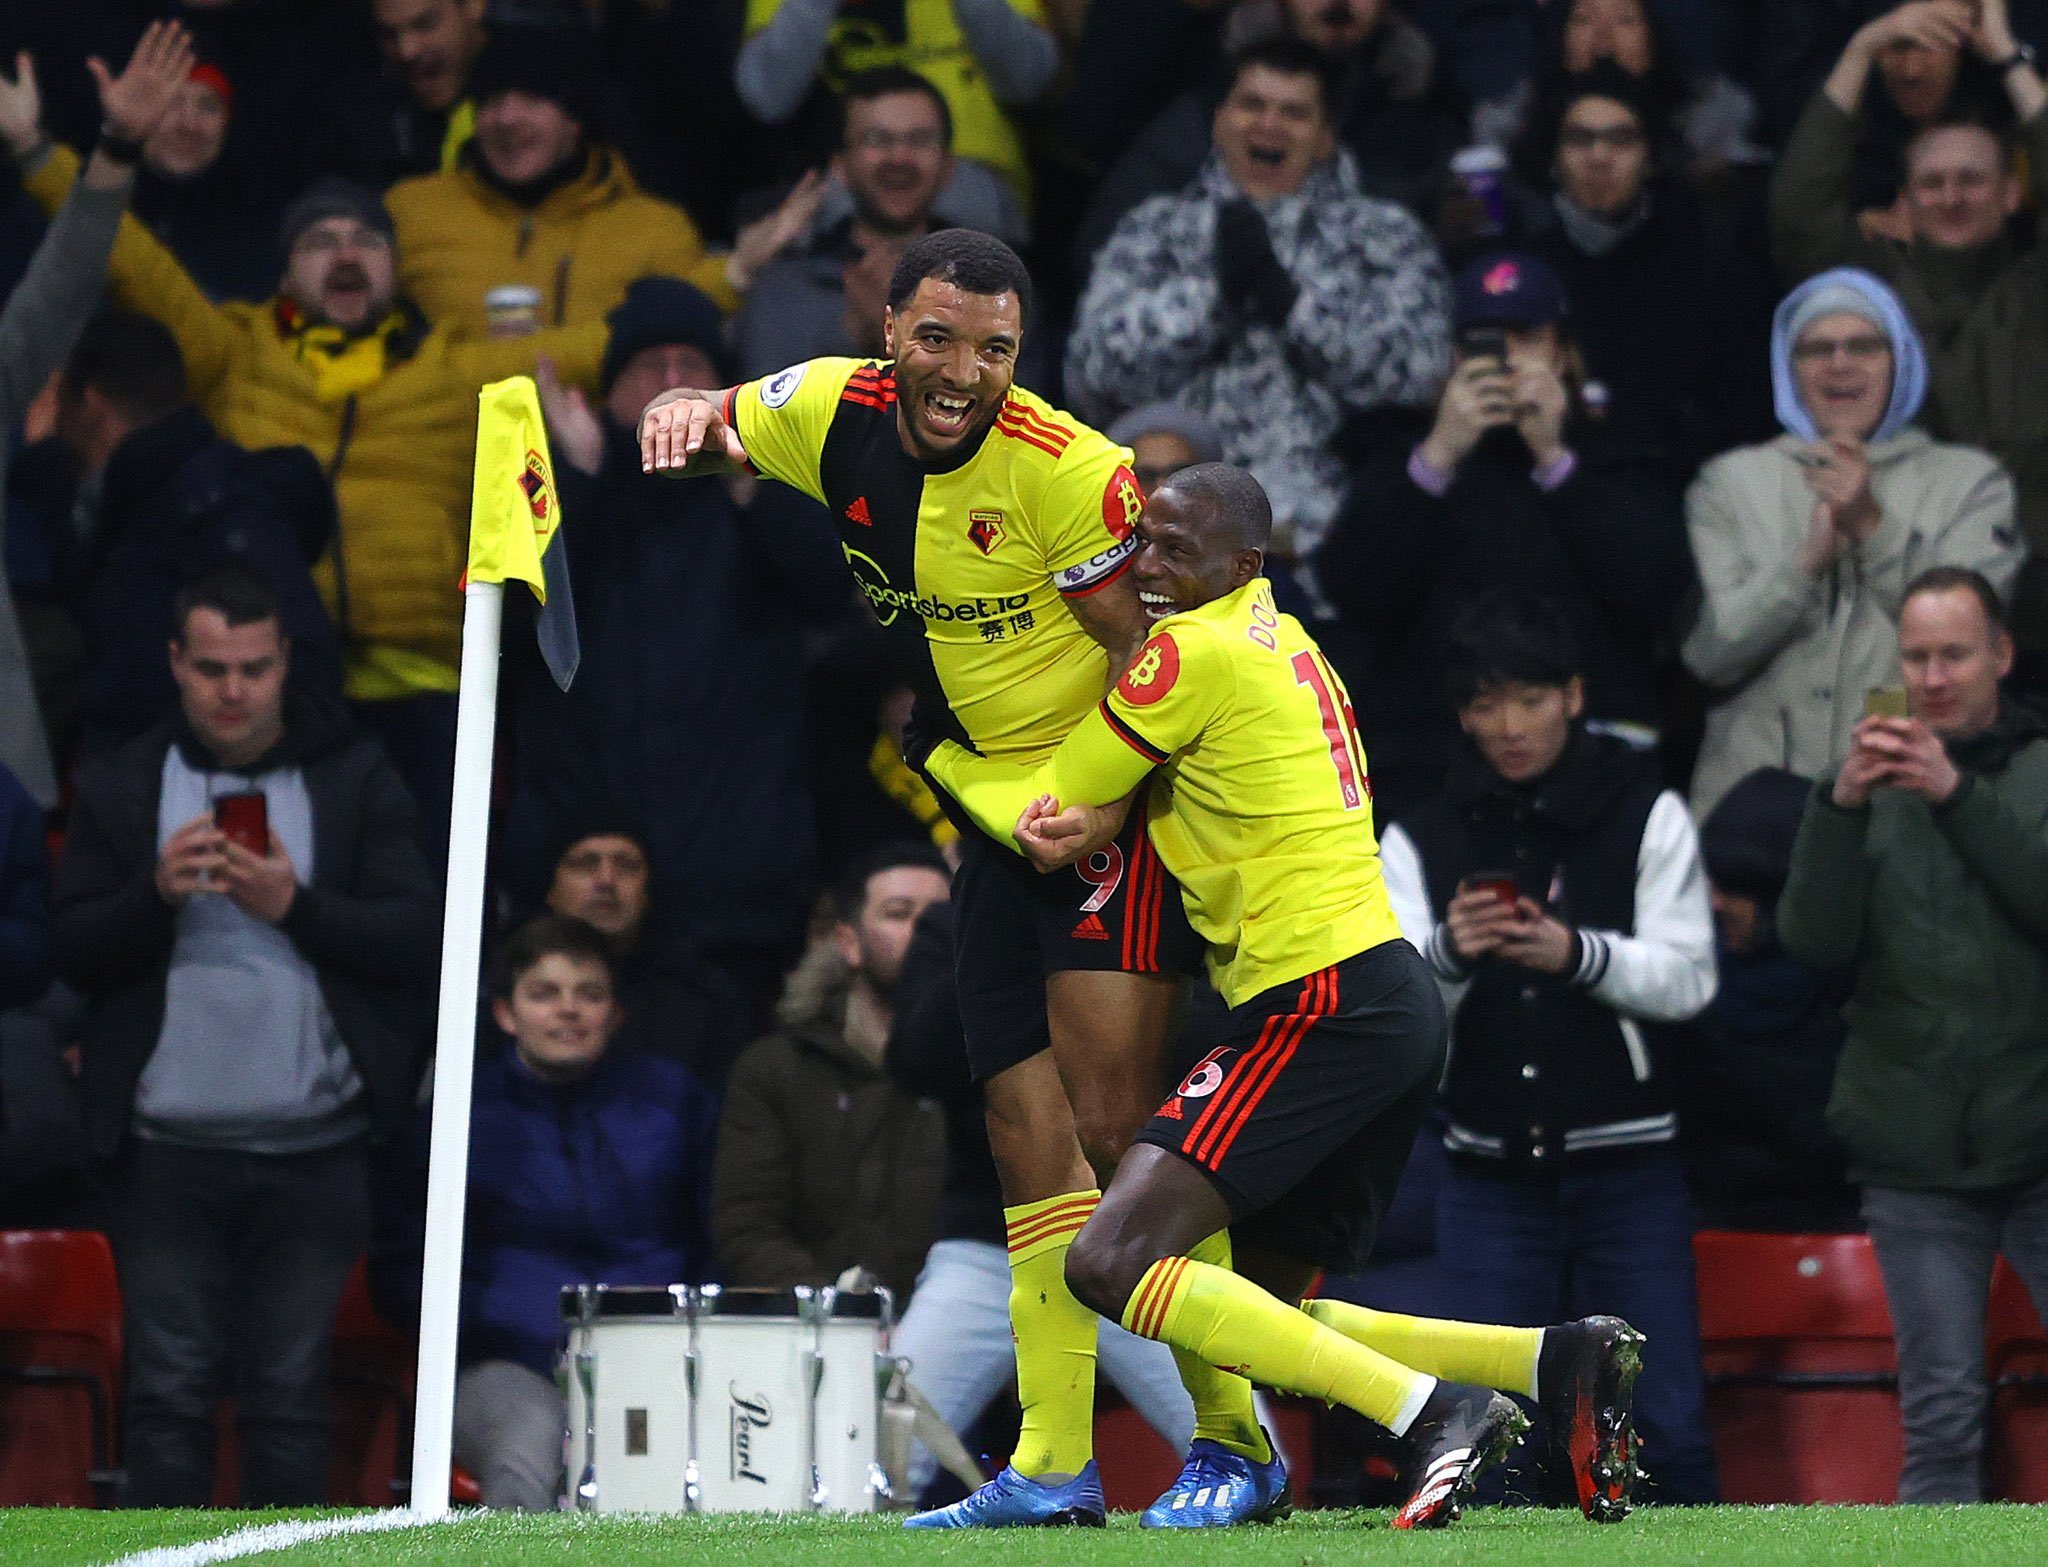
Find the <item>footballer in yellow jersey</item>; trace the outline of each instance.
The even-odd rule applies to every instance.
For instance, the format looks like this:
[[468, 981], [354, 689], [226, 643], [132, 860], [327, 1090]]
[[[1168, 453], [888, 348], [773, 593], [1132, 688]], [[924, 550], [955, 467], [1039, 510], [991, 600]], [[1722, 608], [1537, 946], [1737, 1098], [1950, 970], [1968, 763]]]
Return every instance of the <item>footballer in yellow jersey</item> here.
[[[1066, 1261], [1076, 1295], [1132, 1331], [1280, 1389], [1346, 1404], [1410, 1440], [1409, 1494], [1395, 1527], [1436, 1527], [1457, 1517], [1482, 1471], [1510, 1452], [1529, 1422], [1499, 1389], [1545, 1395], [1590, 1483], [1598, 1466], [1629, 1466], [1628, 1399], [1641, 1338], [1609, 1318], [1544, 1330], [1397, 1317], [1335, 1302], [1302, 1302], [1318, 1268], [1354, 1269], [1364, 1263], [1446, 1060], [1443, 1004], [1416, 949], [1401, 938], [1380, 877], [1365, 764], [1340, 683], [1302, 628], [1275, 612], [1260, 573], [1272, 513], [1250, 475], [1219, 464], [1181, 470], [1148, 498], [1133, 572], [1156, 628], [1139, 659], [1048, 761], [1026, 769], [939, 745], [930, 770], [992, 828], [1008, 821], [1025, 852], [1048, 865], [1085, 846], [1097, 812], [1153, 770], [1151, 836], [1184, 894], [1230, 1010], [1218, 1045], [1189, 1072], [1140, 1133]], [[1238, 1271], [1201, 1257], [1203, 1238], [1229, 1227]]]
[[[739, 388], [666, 392], [642, 414], [640, 437], [646, 470], [685, 475], [745, 468], [803, 491], [829, 508], [849, 568], [918, 695], [917, 728], [1022, 766], [1046, 759], [1136, 653], [1148, 629], [1128, 572], [1142, 500], [1123, 449], [1013, 383], [1031, 285], [1020, 260], [989, 236], [946, 229], [913, 242], [890, 280], [883, 361], [815, 359]], [[1105, 1508], [1091, 1446], [1096, 1320], [1065, 1285], [1066, 1250], [1097, 1203], [1096, 1172], [1107, 1174], [1166, 1089], [1164, 1039], [1201, 948], [1135, 810], [1120, 836], [1089, 862], [1043, 877], [1002, 843], [965, 831], [954, 889], [958, 990], [970, 1064], [983, 1086], [991, 1141], [1004, 1187], [1022, 1428], [1009, 1468], [965, 1502], [906, 1520], [912, 1528], [1100, 1522]], [[1243, 1379], [1196, 1366], [1190, 1375], [1198, 1426], [1279, 1471]], [[1193, 1464], [1176, 1485], [1199, 1492], [1203, 1467]]]

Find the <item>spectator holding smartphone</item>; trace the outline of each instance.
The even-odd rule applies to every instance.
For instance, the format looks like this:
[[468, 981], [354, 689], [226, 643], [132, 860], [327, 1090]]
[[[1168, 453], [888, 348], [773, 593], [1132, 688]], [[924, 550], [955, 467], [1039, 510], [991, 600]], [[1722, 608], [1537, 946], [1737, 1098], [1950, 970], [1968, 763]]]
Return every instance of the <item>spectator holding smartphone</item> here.
[[1488, 588], [1522, 586], [1557, 602], [1586, 654], [1587, 719], [1647, 743], [1658, 733], [1654, 649], [1690, 582], [1677, 495], [1656, 458], [1606, 442], [1589, 406], [1566, 294], [1553, 268], [1533, 255], [1508, 252], [1481, 258], [1457, 274], [1452, 291], [1460, 354], [1432, 417], [1389, 413], [1376, 422], [1353, 494], [1316, 561], [1317, 581], [1347, 623], [1327, 642], [1358, 702], [1361, 729], [1372, 738], [1375, 793], [1384, 822], [1436, 793], [1458, 733], [1437, 701], [1446, 629], [1464, 600]]
[[1655, 1345], [1636, 1388], [1635, 1411], [1661, 1501], [1712, 1502], [1718, 1490], [1706, 1429], [1691, 1250], [1692, 1216], [1677, 1156], [1674, 1087], [1652, 1047], [1657, 1027], [1694, 1017], [1715, 994], [1713, 927], [1698, 840], [1681, 798], [1663, 787], [1652, 759], [1583, 725], [1586, 666], [1557, 607], [1523, 591], [1476, 598], [1452, 625], [1446, 682], [1467, 740], [1442, 795], [1387, 830], [1381, 849], [1387, 887], [1404, 934], [1425, 954], [1451, 1013], [1451, 1052], [1442, 1090], [1449, 1164], [1437, 1201], [1437, 1264], [1445, 1295], [1472, 1319], [1531, 1326], [1594, 1313], [1622, 1315]]
[[[128, 1359], [125, 1453], [130, 1506], [204, 1506], [212, 1499], [216, 1402], [236, 1394], [243, 1505], [319, 1505], [327, 1496], [327, 1356], [333, 1314], [347, 1275], [368, 1241], [370, 1144], [403, 1126], [414, 1101], [435, 978], [436, 904], [417, 845], [413, 807], [388, 758], [334, 706], [285, 695], [289, 654], [275, 591], [245, 562], [228, 562], [190, 585], [178, 600], [170, 657], [179, 715], [81, 769], [55, 901], [52, 935], [57, 972], [87, 998], [82, 1090], [92, 1151], [107, 1164]], [[261, 794], [264, 851], [235, 840], [256, 825], [252, 801], [226, 812], [232, 835], [217, 826], [220, 796]]]
[[1703, 819], [1735, 781], [1766, 765], [1814, 777], [1844, 753], [1870, 690], [1898, 680], [1897, 621], [1904, 587], [1919, 571], [1942, 564], [1982, 571], [2001, 595], [2010, 591], [2023, 554], [2014, 524], [2014, 483], [1994, 458], [1974, 448], [1937, 442], [1915, 424], [1930, 378], [1921, 339], [1894, 291], [1870, 273], [1844, 267], [1810, 279], [1785, 297], [1773, 321], [1771, 370], [1780, 437], [1722, 454], [1704, 467], [1686, 499], [1687, 524], [1702, 591], [1700, 610], [1681, 647], [1686, 666], [1715, 692], [1690, 793], [1695, 814]]
[[1999, 595], [1982, 574], [1944, 566], [1920, 574], [1904, 589], [1896, 624], [1909, 716], [1869, 716], [1856, 724], [1837, 771], [1823, 777], [1808, 799], [1777, 916], [1786, 950], [1814, 966], [1854, 966], [1848, 1037], [1835, 1078], [1827, 1122], [1844, 1143], [1882, 1271], [1897, 1339], [1905, 1453], [1898, 1500], [1925, 1504], [1982, 1500], [1986, 1417], [1985, 1314], [1993, 1263], [2002, 1250], [2026, 1282], [2038, 1308], [2048, 1309], [2048, 724], [1999, 695], [2015, 654]]

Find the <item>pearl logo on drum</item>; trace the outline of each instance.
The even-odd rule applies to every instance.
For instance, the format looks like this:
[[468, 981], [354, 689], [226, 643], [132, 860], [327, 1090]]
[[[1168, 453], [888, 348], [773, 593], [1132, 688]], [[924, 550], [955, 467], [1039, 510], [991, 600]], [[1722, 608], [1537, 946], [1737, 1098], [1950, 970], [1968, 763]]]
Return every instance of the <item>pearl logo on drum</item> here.
[[766, 1432], [773, 1423], [772, 1407], [765, 1395], [742, 1396], [736, 1384], [729, 1384], [730, 1477], [735, 1480], [748, 1480], [765, 1486], [768, 1482], [767, 1476], [752, 1468], [752, 1433], [757, 1429]]

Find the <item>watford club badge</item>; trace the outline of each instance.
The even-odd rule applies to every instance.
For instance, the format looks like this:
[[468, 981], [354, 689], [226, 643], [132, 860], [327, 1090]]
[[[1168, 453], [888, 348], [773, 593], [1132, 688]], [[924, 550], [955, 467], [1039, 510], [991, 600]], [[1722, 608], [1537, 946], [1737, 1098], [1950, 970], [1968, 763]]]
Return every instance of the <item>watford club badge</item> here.
[[968, 538], [984, 556], [991, 555], [1005, 538], [1004, 514], [1001, 510], [974, 510], [969, 513]]
[[544, 530], [549, 522], [553, 506], [552, 487], [546, 461], [537, 451], [529, 450], [526, 455], [524, 467], [518, 479], [537, 530]]

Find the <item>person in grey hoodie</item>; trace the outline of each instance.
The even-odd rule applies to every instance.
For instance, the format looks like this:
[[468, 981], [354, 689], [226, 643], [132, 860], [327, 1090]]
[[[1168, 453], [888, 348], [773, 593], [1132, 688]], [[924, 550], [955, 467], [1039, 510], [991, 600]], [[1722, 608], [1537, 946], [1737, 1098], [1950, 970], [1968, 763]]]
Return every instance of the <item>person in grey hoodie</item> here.
[[[118, 78], [96, 59], [91, 62], [105, 118], [101, 135], [82, 176], [50, 224], [26, 272], [0, 311], [0, 471], [7, 466], [9, 435], [69, 353], [101, 292], [120, 219], [132, 193], [142, 146], [172, 106], [194, 64], [190, 37], [179, 23], [152, 23]], [[39, 805], [48, 810], [58, 802], [57, 776], [35, 693], [27, 650], [0, 565], [0, 762], [11, 769]], [[12, 80], [0, 73], [0, 139], [19, 161], [34, 154], [41, 140], [41, 98], [31, 58], [22, 55]]]
[[1926, 395], [1929, 371], [1921, 340], [1894, 292], [1870, 273], [1843, 267], [1808, 280], [1781, 301], [1773, 322], [1771, 361], [1776, 413], [1785, 435], [1723, 454], [1705, 464], [1687, 496], [1685, 516], [1703, 598], [1680, 652], [1689, 670], [1715, 691], [1690, 792], [1694, 813], [1703, 819], [1733, 783], [1762, 766], [1814, 777], [1843, 754], [1871, 690], [1898, 682], [1897, 620], [1904, 587], [1917, 573], [1942, 564], [1982, 571], [2002, 596], [2010, 592], [2024, 553], [2015, 527], [2013, 481], [1993, 457], [1976, 448], [1936, 442], [1912, 423]]

